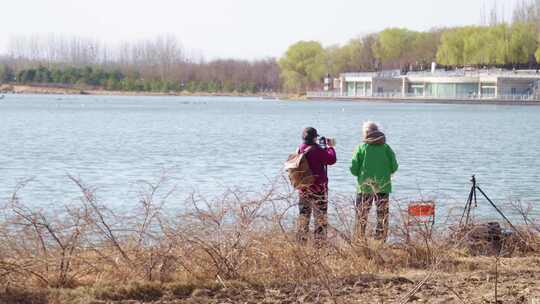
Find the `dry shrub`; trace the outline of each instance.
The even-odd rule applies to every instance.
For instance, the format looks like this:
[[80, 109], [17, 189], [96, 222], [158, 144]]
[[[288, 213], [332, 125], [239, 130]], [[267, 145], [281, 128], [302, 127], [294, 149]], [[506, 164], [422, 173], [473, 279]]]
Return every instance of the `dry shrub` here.
[[[213, 290], [237, 288], [241, 285], [258, 290], [283, 285], [310, 287], [316, 286], [332, 296], [340, 280], [370, 273], [397, 272], [408, 268], [457, 270], [466, 266], [458, 260], [467, 255], [462, 246], [463, 235], [457, 238], [449, 228], [456, 224], [454, 219], [440, 217], [435, 227], [413, 223], [401, 213], [393, 215], [390, 240], [386, 243], [356, 239], [354, 232], [354, 201], [348, 197], [336, 197], [331, 203], [328, 244], [320, 248], [296, 243], [294, 234], [297, 200], [294, 192], [275, 184], [260, 195], [248, 195], [237, 190], [231, 190], [213, 201], [193, 193], [180, 210], [165, 206], [171, 192], [163, 189], [163, 177], [154, 183], [141, 182], [139, 201], [130, 212], [119, 213], [100, 200], [94, 189], [84, 184], [80, 179], [69, 176], [70, 180], [82, 192], [79, 201], [52, 212], [30, 207], [20, 200], [18, 193], [24, 185], [17, 188], [10, 201], [1, 207], [0, 230], [0, 286], [73, 288], [50, 295], [51, 303], [69, 302], [72, 298], [85, 298], [105, 301], [122, 300], [155, 301], [167, 293], [177, 298], [189, 297], [197, 289]], [[509, 241], [504, 246], [526, 252], [517, 245], [520, 241], [538, 250], [538, 229], [527, 208], [517, 204], [516, 209], [521, 210], [525, 225], [519, 227], [528, 240]]]

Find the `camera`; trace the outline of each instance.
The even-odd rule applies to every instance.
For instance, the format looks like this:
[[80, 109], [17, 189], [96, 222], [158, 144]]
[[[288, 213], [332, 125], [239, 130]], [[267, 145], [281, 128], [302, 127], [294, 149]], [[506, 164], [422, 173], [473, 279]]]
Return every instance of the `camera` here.
[[327, 148], [327, 144], [326, 137], [322, 136], [320, 138], [319, 136], [318, 142], [319, 146], [324, 149], [325, 148]]
[[334, 146], [335, 144], [335, 139], [329, 138], [327, 138], [323, 136], [322, 136], [318, 138], [318, 143], [321, 148], [326, 149], [328, 147], [328, 143], [330, 143], [331, 146]]

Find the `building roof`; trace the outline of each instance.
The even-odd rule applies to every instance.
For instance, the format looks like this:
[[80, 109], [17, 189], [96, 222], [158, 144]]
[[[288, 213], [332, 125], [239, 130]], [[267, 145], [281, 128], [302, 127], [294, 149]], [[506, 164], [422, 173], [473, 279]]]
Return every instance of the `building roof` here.
[[432, 72], [430, 71], [414, 71], [403, 74], [398, 70], [386, 70], [378, 72], [343, 73], [339, 76], [346, 81], [370, 81], [375, 78], [384, 79], [394, 79], [405, 78], [411, 81], [449, 82], [466, 82], [489, 81], [496, 81], [500, 78], [507, 79], [523, 79], [540, 80], [540, 73], [535, 70], [514, 70], [492, 69], [467, 70], [461, 69], [448, 71], [439, 69]]

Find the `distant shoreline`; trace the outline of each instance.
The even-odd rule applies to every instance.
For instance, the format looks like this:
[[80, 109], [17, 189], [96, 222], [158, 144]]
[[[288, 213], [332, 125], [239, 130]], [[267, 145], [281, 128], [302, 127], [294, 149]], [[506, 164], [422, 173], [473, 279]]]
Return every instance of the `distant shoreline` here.
[[220, 96], [243, 97], [258, 97], [272, 99], [288, 99], [293, 96], [280, 93], [259, 93], [255, 94], [251, 93], [227, 92], [217, 92], [213, 93], [207, 92], [195, 92], [181, 91], [159, 92], [137, 91], [125, 91], [107, 90], [100, 88], [92, 88], [78, 87], [63, 85], [53, 85], [49, 86], [43, 85], [30, 85], [8, 84], [0, 84], [0, 94], [25, 94], [78, 95], [120, 96]]
[[195, 92], [181, 91], [159, 92], [137, 91], [124, 91], [108, 90], [97, 88], [78, 87], [63, 85], [53, 85], [49, 86], [43, 85], [0, 84], [0, 94], [25, 94], [48, 95], [81, 95], [104, 96], [197, 96], [220, 97], [257, 97], [269, 100], [296, 101], [337, 101], [360, 102], [390, 103], [405, 104], [439, 104], [502, 105], [540, 106], [540, 101], [533, 101], [521, 100], [523, 101], [499, 100], [495, 99], [489, 100], [471, 100], [461, 99], [448, 100], [433, 98], [403, 98], [363, 97], [313, 97], [302, 95], [279, 93], [261, 93], [217, 92], [212, 93], [208, 92]]

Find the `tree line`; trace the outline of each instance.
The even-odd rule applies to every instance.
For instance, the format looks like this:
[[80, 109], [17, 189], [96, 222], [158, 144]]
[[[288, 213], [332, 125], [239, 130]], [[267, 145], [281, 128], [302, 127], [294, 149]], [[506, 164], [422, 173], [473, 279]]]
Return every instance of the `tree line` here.
[[12, 38], [5, 55], [0, 58], [0, 83], [12, 82], [22, 84], [60, 84], [93, 86], [111, 90], [168, 92], [172, 91], [257, 93], [266, 92], [276, 92], [281, 90], [280, 70], [274, 58], [269, 58], [250, 61], [235, 59], [219, 59], [207, 61], [201, 56], [192, 55], [188, 56], [178, 41], [173, 36], [161, 36], [154, 39], [144, 40], [132, 43], [122, 43], [115, 47], [111, 47], [94, 40], [75, 37], [51, 36], [24, 36]]
[[466, 66], [485, 67], [520, 67], [537, 68], [540, 57], [539, 39], [540, 31], [540, 0], [523, 0], [514, 8], [512, 22], [501, 21], [495, 8], [489, 14], [489, 21], [483, 25], [433, 29], [428, 31], [415, 31], [404, 28], [388, 28], [379, 32], [352, 39], [343, 45], [323, 46], [319, 41], [300, 41], [290, 46], [281, 58], [269, 58], [257, 60], [221, 59], [206, 61], [202, 55], [189, 54], [173, 36], [164, 35], [152, 39], [122, 43], [112, 47], [91, 39], [50, 35], [40, 36], [15, 37], [10, 41], [7, 52], [0, 60], [0, 82], [45, 83], [95, 86], [110, 90], [149, 91], [167, 92], [171, 91], [256, 93], [285, 91], [302, 93], [309, 89], [320, 88], [322, 78], [327, 74], [336, 75], [344, 72], [375, 71], [384, 69], [419, 70], [429, 69], [431, 62], [436, 62], [446, 68], [453, 68]]
[[540, 0], [523, 1], [519, 3], [514, 10], [511, 22], [502, 21], [497, 14], [496, 7], [490, 11], [488, 23], [480, 26], [467, 26], [448, 28], [439, 28], [426, 31], [415, 31], [404, 28], [391, 28], [359, 38], [353, 39], [343, 45], [336, 45], [325, 47], [318, 41], [300, 41], [290, 46], [284, 56], [279, 59], [278, 63], [281, 69], [284, 89], [299, 92], [320, 87], [321, 80], [327, 73], [334, 76], [344, 72], [373, 71], [385, 69], [399, 69], [403, 71], [428, 69], [433, 61], [448, 69], [467, 66], [479, 68], [501, 67], [508, 68], [537, 68], [540, 61]]
[[189, 92], [228, 93], [250, 93], [275, 92], [280, 90], [280, 84], [278, 67], [273, 59], [252, 62], [233, 60], [218, 60], [207, 63], [185, 63], [182, 67], [183, 75], [179, 77], [150, 77], [143, 69], [100, 66], [55, 66], [49, 67], [42, 65], [15, 70], [7, 63], [0, 64], [0, 83], [35, 84], [57, 84], [101, 88], [106, 90], [123, 91], [170, 92], [178, 92], [185, 91]]

